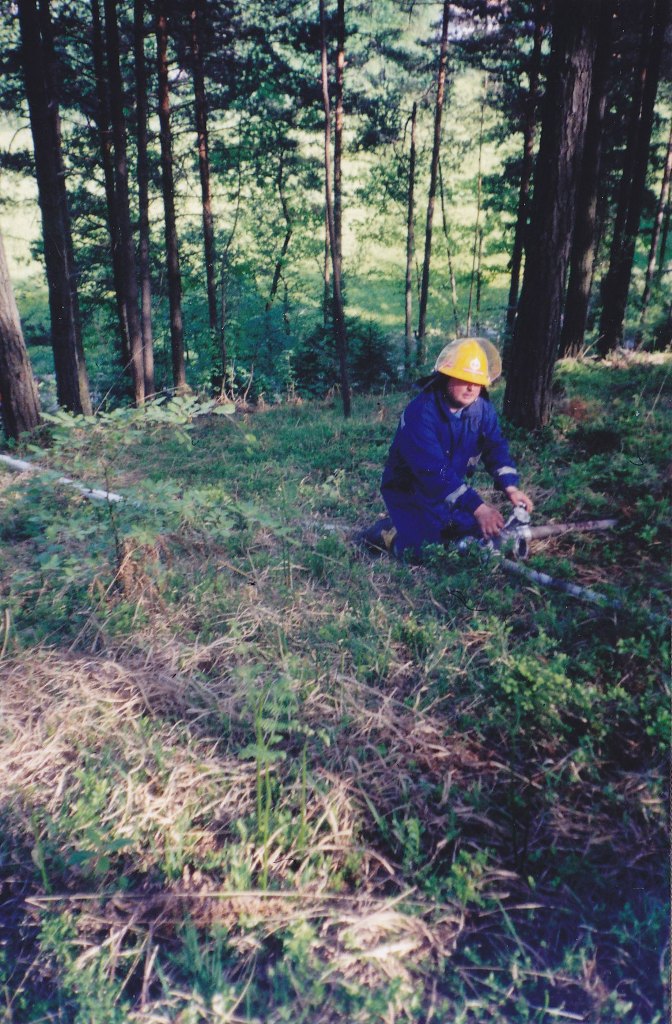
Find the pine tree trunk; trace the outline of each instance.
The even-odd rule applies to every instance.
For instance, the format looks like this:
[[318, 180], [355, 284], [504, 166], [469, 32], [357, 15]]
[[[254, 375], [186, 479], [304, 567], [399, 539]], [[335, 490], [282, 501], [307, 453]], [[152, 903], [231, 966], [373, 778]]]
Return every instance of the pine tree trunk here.
[[91, 414], [92, 410], [82, 341], [77, 290], [77, 273], [74, 260], [61, 145], [60, 115], [55, 85], [54, 62], [48, 1], [41, 0], [39, 13], [36, 0], [19, 0], [18, 10], [21, 33], [22, 64], [30, 115], [44, 244], [44, 255], [49, 295], [51, 334], [59, 404], [76, 413]]
[[602, 288], [603, 302], [597, 346], [598, 353], [604, 357], [621, 343], [630, 282], [645, 186], [655, 102], [665, 36], [670, 14], [670, 0], [650, 0], [646, 14], [643, 34], [638, 88], [633, 102], [617, 220], [612, 241], [609, 269]]
[[168, 73], [168, 33], [165, 0], [158, 0], [156, 7], [156, 30], [159, 94], [159, 109], [162, 179], [162, 188], [164, 208], [166, 256], [168, 277], [173, 384], [178, 393], [186, 389], [186, 379], [184, 337], [181, 301], [181, 281], [174, 197], [174, 183], [172, 145], [170, 121], [170, 99]]
[[517, 216], [511, 260], [511, 273], [506, 322], [505, 360], [508, 364], [508, 349], [516, 316], [521, 266], [529, 213], [529, 199], [534, 159], [534, 145], [536, 129], [537, 110], [542, 53], [542, 44], [546, 19], [546, 0], [537, 0], [535, 7], [535, 21], [533, 47], [529, 62], [528, 77], [528, 91], [526, 96], [523, 126], [523, 157], [519, 190]]
[[563, 356], [577, 356], [583, 347], [586, 329], [598, 233], [597, 217], [602, 145], [602, 135], [607, 95], [607, 82], [612, 46], [612, 27], [615, 4], [609, 0], [604, 4], [594, 65], [583, 158], [576, 205], [575, 226], [570, 256], [569, 277], [565, 302], [559, 353]]
[[597, 42], [599, 5], [587, 5], [581, 0], [567, 0], [554, 16], [551, 60], [539, 152], [535, 170], [533, 205], [520, 301], [511, 350], [511, 363], [504, 400], [504, 413], [517, 425], [535, 429], [547, 423], [550, 416], [553, 369], [558, 349], [564, 284], [572, 236], [574, 208], [582, 160], [593, 64]]
[[344, 416], [349, 417], [351, 410], [351, 398], [347, 364], [347, 340], [341, 284], [340, 265], [337, 252], [335, 223], [334, 218], [334, 205], [332, 199], [331, 150], [331, 117], [327, 69], [327, 51], [324, 6], [324, 0], [319, 0], [319, 12], [321, 32], [321, 78], [325, 118], [324, 141], [325, 187], [327, 219], [333, 277], [333, 314], [335, 341], [338, 359]]
[[153, 337], [151, 299], [149, 195], [148, 126], [148, 98], [145, 52], [144, 0], [134, 0], [134, 46], [136, 89], [136, 120], [138, 205], [139, 217], [138, 265], [140, 296], [140, 307], [145, 393], [147, 398], [155, 393], [154, 349]]
[[40, 411], [38, 394], [30, 362], [24, 342], [19, 314], [10, 280], [3, 240], [0, 235], [0, 410], [5, 431], [8, 437], [17, 438], [22, 432], [34, 429], [40, 422]]
[[425, 245], [419, 305], [419, 318], [417, 336], [416, 365], [420, 366], [426, 361], [426, 319], [428, 299], [433, 221], [441, 138], [441, 127], [445, 90], [447, 63], [448, 26], [450, 5], [449, 0], [444, 0], [438, 72], [437, 77], [437, 91], [435, 107], [433, 147], [431, 162], [425, 238]]
[[281, 278], [285, 260], [293, 232], [292, 223], [284, 189], [284, 149], [280, 156], [278, 172], [276, 182], [286, 226], [285, 234], [280, 254], [277, 259], [268, 299], [266, 305], [266, 311], [270, 310], [276, 296]]
[[672, 172], [672, 123], [671, 123], [660, 191], [653, 226], [642, 297], [642, 304], [639, 327], [636, 340], [637, 346], [641, 345], [651, 292], [651, 283], [653, 279], [656, 265], [656, 258], [663, 220], [670, 194], [670, 183]]
[[338, 264], [341, 287], [343, 266], [342, 261], [342, 172], [343, 150], [344, 110], [343, 100], [345, 57], [345, 29], [344, 0], [337, 0], [336, 25], [336, 42], [337, 46], [336, 59], [334, 125], [334, 171], [333, 194], [334, 218], [334, 237], [335, 253]]
[[119, 35], [117, 21], [116, 0], [104, 0], [105, 26], [110, 84], [110, 107], [114, 148], [114, 194], [122, 260], [122, 285], [130, 349], [131, 369], [135, 401], [138, 406], [144, 404], [144, 371], [141, 328], [138, 303], [138, 289], [134, 238], [131, 226], [126, 135], [126, 130], [123, 107], [123, 88], [120, 63]]
[[100, 144], [110, 241], [115, 301], [119, 326], [119, 345], [122, 367], [126, 367], [130, 360], [130, 345], [123, 285], [122, 255], [115, 197], [115, 188], [112, 132], [110, 122], [109, 84], [105, 64], [105, 58], [99, 1], [92, 0], [91, 8], [92, 16], [92, 51], [96, 86], [97, 110], [95, 115]]
[[456, 338], [460, 333], [456, 280], [454, 271], [446, 211], [441, 162], [439, 160], [439, 187], [442, 215], [442, 224], [444, 236], [446, 244], [446, 250], [451, 291], [451, 297]]
[[482, 243], [482, 233], [480, 227], [481, 206], [482, 198], [482, 157], [484, 124], [485, 106], [487, 91], [487, 78], [484, 83], [484, 94], [482, 99], [479, 126], [478, 158], [477, 167], [477, 202], [472, 259], [472, 265], [468, 301], [466, 331], [468, 337], [471, 332], [472, 306], [476, 277], [477, 258], [480, 264], [480, 247]]
[[417, 103], [414, 101], [410, 121], [411, 128], [408, 184], [407, 217], [406, 271], [405, 280], [405, 332], [404, 355], [404, 373], [407, 378], [410, 374], [413, 345], [412, 313], [413, 269], [414, 247], [414, 225], [415, 219], [414, 208], [416, 149]]
[[201, 0], [195, 0], [190, 9], [191, 31], [191, 40], [196, 124], [198, 144], [200, 182], [201, 186], [203, 235], [206, 271], [206, 279], [210, 329], [214, 339], [217, 329], [216, 260], [210, 177], [210, 169], [205, 80], [201, 42], [201, 26], [204, 12]]

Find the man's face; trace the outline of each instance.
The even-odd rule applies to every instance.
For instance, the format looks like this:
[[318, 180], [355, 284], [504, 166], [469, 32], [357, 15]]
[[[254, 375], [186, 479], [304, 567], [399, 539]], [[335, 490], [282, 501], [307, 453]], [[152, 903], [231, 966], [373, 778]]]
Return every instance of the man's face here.
[[466, 408], [472, 404], [479, 397], [482, 387], [481, 385], [449, 377], [446, 384], [446, 392], [448, 399], [449, 407], [454, 410]]

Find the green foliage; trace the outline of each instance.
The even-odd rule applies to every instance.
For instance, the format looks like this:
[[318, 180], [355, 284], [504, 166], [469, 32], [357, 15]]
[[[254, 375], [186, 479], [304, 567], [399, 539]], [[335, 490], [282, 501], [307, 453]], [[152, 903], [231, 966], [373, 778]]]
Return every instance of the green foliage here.
[[[504, 575], [481, 549], [428, 548], [421, 564], [369, 559], [351, 539], [380, 510], [379, 473], [405, 395], [358, 396], [348, 423], [330, 401], [234, 409], [191, 398], [84, 419], [57, 414], [34, 455], [47, 473], [6, 479], [1, 493], [0, 670], [3, 674], [2, 753], [8, 782], [0, 851], [14, 927], [0, 973], [14, 1020], [235, 1020], [418, 1023], [429, 1018], [514, 1024], [568, 1015], [624, 1024], [663, 1022], [664, 991], [660, 957], [665, 925], [665, 761], [669, 745], [670, 703], [666, 633], [668, 512], [662, 423], [670, 408], [665, 365], [635, 363], [627, 369], [568, 363], [560, 369], [564, 406], [535, 440], [513, 431], [513, 445], [543, 522], [617, 513], [623, 525], [610, 533], [569, 535], [533, 544], [531, 564], [620, 598], [621, 608], [600, 608]], [[122, 502], [93, 502], [58, 480], [64, 476], [120, 494]]]

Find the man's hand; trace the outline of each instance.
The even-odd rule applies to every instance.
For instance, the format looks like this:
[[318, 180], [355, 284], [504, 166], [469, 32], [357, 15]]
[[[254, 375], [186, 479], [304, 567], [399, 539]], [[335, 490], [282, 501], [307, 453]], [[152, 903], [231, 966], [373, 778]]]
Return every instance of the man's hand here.
[[506, 487], [506, 493], [512, 505], [517, 506], [522, 505], [529, 514], [533, 511], [534, 505], [531, 499], [521, 490], [514, 486]]
[[487, 540], [498, 536], [504, 525], [504, 519], [500, 512], [495, 508], [483, 502], [473, 513], [479, 525], [483, 537]]

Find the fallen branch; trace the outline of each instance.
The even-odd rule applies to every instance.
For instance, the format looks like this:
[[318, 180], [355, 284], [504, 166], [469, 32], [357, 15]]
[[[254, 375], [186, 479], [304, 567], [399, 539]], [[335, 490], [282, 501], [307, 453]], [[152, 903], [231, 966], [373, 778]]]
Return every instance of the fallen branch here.
[[110, 503], [120, 502], [124, 500], [123, 496], [109, 491], [88, 487], [68, 477], [59, 477], [52, 471], [38, 465], [4, 455], [0, 455], [0, 463], [5, 464], [11, 471], [20, 473], [27, 472], [45, 476], [53, 482], [73, 488], [85, 497], [94, 501], [106, 501]]

